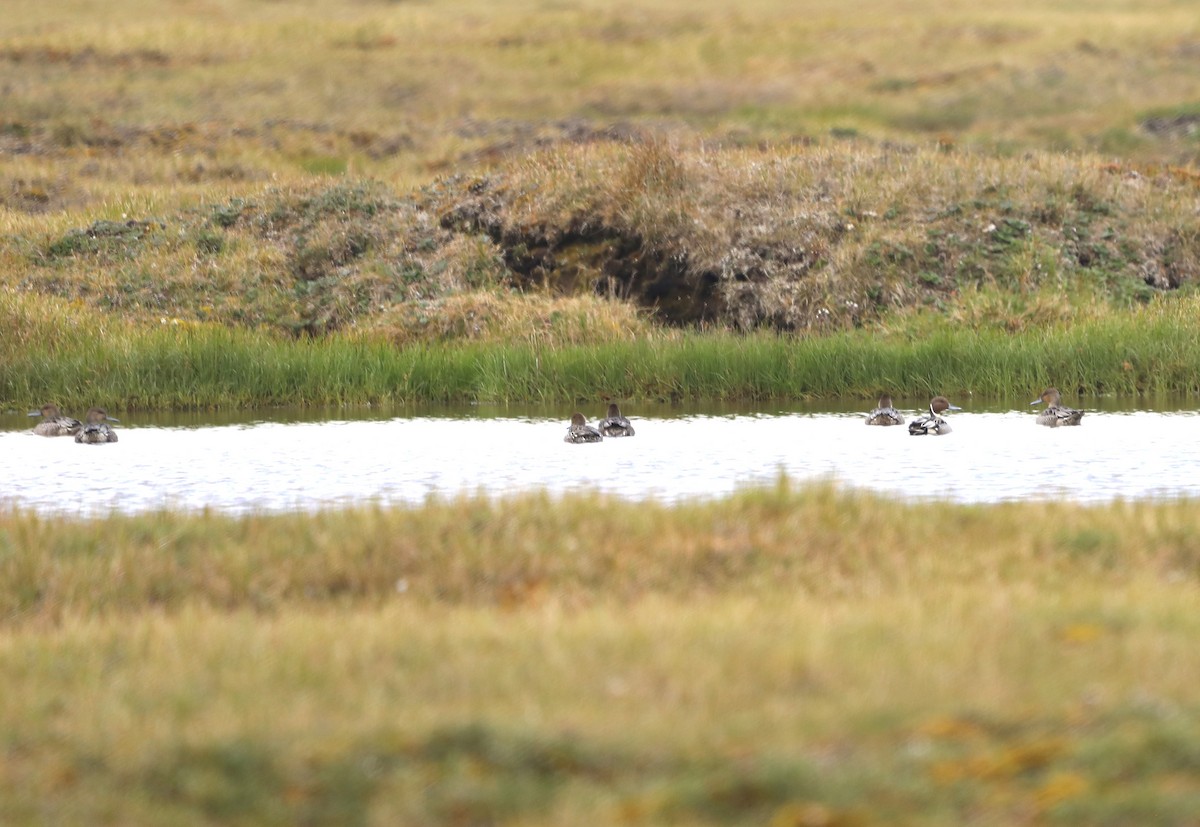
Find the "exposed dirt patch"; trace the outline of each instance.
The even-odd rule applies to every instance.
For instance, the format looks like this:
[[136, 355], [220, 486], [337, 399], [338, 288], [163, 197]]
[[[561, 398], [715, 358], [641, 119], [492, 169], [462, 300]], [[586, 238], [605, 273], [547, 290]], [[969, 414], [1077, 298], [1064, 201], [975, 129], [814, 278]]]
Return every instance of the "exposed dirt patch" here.
[[35, 214], [50, 212], [81, 203], [84, 198], [66, 176], [52, 178], [41, 176], [27, 178], [16, 177], [0, 181], [0, 207], [22, 212]]
[[1140, 125], [1143, 130], [1155, 136], [1196, 137], [1200, 136], [1200, 112], [1195, 113], [1185, 113], [1167, 116], [1154, 116], [1142, 120]]
[[[515, 285], [526, 290], [540, 290], [559, 295], [593, 293], [631, 300], [642, 306], [654, 309], [663, 320], [679, 324], [713, 321], [722, 315], [723, 303], [714, 290], [717, 280], [715, 273], [695, 277], [683, 252], [651, 245], [634, 230], [583, 215], [565, 225], [549, 224], [516, 227], [507, 220], [501, 177], [491, 176], [473, 180], [441, 212], [441, 226], [456, 232], [483, 232], [498, 246]], [[451, 190], [460, 182], [448, 182]]]
[[434, 171], [447, 171], [465, 166], [496, 166], [514, 158], [562, 144], [578, 145], [597, 143], [637, 143], [645, 140], [653, 133], [649, 127], [621, 121], [601, 125], [583, 118], [571, 118], [554, 121], [535, 121], [511, 119], [502, 119], [487, 121], [468, 119], [457, 122], [450, 127], [455, 137], [482, 142], [482, 146], [457, 155], [452, 163], [444, 161], [430, 165]]
[[328, 123], [272, 119], [256, 123], [236, 123], [224, 121], [179, 122], [143, 125], [116, 123], [100, 118], [43, 122], [16, 120], [0, 121], [0, 152], [16, 155], [52, 155], [75, 149], [86, 150], [92, 158], [104, 155], [118, 156], [128, 152], [153, 152], [163, 154], [189, 153], [204, 157], [192, 180], [225, 179], [247, 180], [260, 176], [233, 163], [216, 160], [227, 154], [230, 146], [238, 143], [256, 145], [269, 152], [279, 152], [282, 147], [295, 144], [297, 135], [313, 136], [313, 142], [328, 146], [331, 152], [360, 152], [376, 160], [394, 156], [412, 150], [415, 145], [413, 135], [403, 132], [385, 132], [362, 129], [345, 129]]
[[172, 57], [165, 52], [155, 49], [139, 49], [110, 52], [97, 49], [91, 46], [75, 49], [46, 46], [0, 48], [0, 60], [19, 65], [63, 65], [73, 68], [106, 67], [128, 68], [165, 67], [173, 63]]

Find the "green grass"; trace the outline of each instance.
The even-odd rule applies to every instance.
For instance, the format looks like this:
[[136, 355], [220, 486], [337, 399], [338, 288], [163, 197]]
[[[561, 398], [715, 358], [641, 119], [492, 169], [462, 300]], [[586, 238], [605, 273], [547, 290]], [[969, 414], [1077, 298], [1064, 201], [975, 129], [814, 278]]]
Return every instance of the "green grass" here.
[[96, 347], [89, 331], [96, 317], [76, 310], [48, 319], [21, 314], [27, 302], [8, 304], [10, 323], [1, 335], [14, 355], [0, 367], [0, 401], [24, 409], [50, 399], [74, 407], [102, 404], [114, 409], [161, 410], [252, 407], [266, 405], [336, 405], [384, 402], [577, 402], [609, 397], [654, 400], [744, 400], [873, 397], [884, 391], [917, 398], [943, 393], [1001, 397], [1024, 394], [1052, 384], [1086, 395], [1194, 394], [1200, 392], [1200, 347], [1194, 299], [1156, 304], [1132, 313], [1111, 315], [1074, 325], [1033, 328], [1016, 333], [965, 329], [896, 329], [885, 334], [856, 330], [807, 340], [767, 334], [681, 333], [638, 341], [614, 341], [602, 346], [523, 343], [396, 347], [384, 342], [340, 337], [300, 340], [209, 325], [165, 324], [151, 328], [111, 325], [103, 332], [105, 347]]
[[9, 823], [336, 824], [923, 824], [1190, 824], [1196, 811], [1200, 726], [1195, 685], [1200, 523], [1194, 503], [920, 505], [784, 483], [708, 504], [667, 506], [579, 496], [433, 501], [419, 507], [240, 517], [168, 513], [52, 521], [16, 511], [0, 515], [0, 664], [7, 678], [0, 727], [0, 805]]

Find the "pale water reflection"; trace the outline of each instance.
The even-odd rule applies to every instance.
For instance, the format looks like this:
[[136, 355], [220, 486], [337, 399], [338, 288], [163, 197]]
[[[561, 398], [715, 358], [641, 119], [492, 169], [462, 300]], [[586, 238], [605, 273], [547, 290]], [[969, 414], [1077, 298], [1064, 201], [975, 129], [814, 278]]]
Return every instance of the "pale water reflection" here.
[[529, 490], [604, 492], [628, 498], [673, 501], [720, 496], [750, 486], [770, 483], [782, 472], [797, 481], [825, 479], [903, 497], [978, 502], [1061, 497], [1086, 502], [1125, 498], [1200, 496], [1200, 417], [1193, 412], [1090, 412], [1080, 428], [1036, 427], [1032, 411], [958, 412], [950, 418], [955, 432], [943, 437], [910, 437], [903, 427], [866, 427], [859, 413], [633, 417], [638, 436], [590, 445], [564, 444], [565, 417], [467, 418], [440, 417], [255, 423], [201, 427], [125, 426], [117, 444], [84, 447], [67, 438], [37, 438], [28, 431], [0, 431], [0, 502], [52, 514], [132, 512], [168, 507], [237, 513], [305, 509], [342, 504], [423, 502], [427, 497], [480, 492], [496, 495]]

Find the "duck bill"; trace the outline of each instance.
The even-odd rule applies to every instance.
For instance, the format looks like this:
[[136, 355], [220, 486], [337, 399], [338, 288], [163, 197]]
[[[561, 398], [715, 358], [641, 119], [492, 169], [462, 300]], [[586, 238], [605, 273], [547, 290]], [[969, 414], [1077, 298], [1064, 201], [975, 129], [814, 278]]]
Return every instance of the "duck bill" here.
[[1039, 398], [1034, 400], [1030, 403], [1030, 406], [1040, 404], [1043, 400]]
[[32, 411], [27, 414], [27, 416], [31, 417], [38, 416], [42, 416], [41, 411]]
[[948, 410], [956, 411], [960, 411], [963, 409], [960, 407], [952, 404], [948, 406]]

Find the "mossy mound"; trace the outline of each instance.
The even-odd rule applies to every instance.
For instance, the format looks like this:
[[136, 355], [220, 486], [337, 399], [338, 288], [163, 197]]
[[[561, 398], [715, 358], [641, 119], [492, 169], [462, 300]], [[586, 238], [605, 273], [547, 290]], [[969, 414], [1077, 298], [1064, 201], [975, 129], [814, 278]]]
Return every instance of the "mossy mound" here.
[[897, 310], [928, 307], [944, 311], [968, 288], [1031, 295], [1043, 292], [1078, 293], [1123, 305], [1195, 283], [1200, 267], [1200, 245], [1191, 212], [1196, 182], [1170, 170], [1146, 171], [1050, 156], [1011, 160], [959, 157], [942, 152], [801, 149], [787, 152], [685, 150], [648, 142], [636, 146], [557, 150], [488, 176], [443, 182], [432, 200], [444, 226], [460, 231], [486, 233], [501, 249], [513, 283], [563, 294], [585, 291], [631, 299], [672, 324], [711, 324], [738, 329], [815, 330], [863, 325]]
[[[1140, 170], [1051, 155], [1012, 160], [899, 149], [810, 148], [713, 150], [642, 140], [619, 144], [556, 147], [485, 174], [445, 178], [414, 193], [398, 194], [379, 182], [347, 180], [260, 191], [158, 217], [97, 221], [40, 240], [16, 239], [24, 264], [13, 275], [21, 288], [79, 300], [135, 319], [182, 318], [316, 335], [355, 330], [377, 332], [396, 341], [523, 337], [519, 331], [561, 311], [580, 318], [609, 315], [605, 323], [555, 334], [574, 342], [585, 328], [617, 327], [631, 337], [649, 317], [667, 325], [814, 332], [870, 325], [913, 310], [958, 313], [973, 294], [1015, 298], [986, 303], [1013, 317], [1000, 323], [1020, 328], [1022, 313], [1044, 314], [1048, 295], [1124, 306], [1195, 284], [1200, 267], [1200, 234], [1194, 222], [1195, 179], [1171, 170]], [[440, 319], [446, 309], [485, 307], [488, 324]], [[628, 307], [616, 314], [596, 310], [600, 305]], [[580, 315], [578, 301], [596, 303]]]

